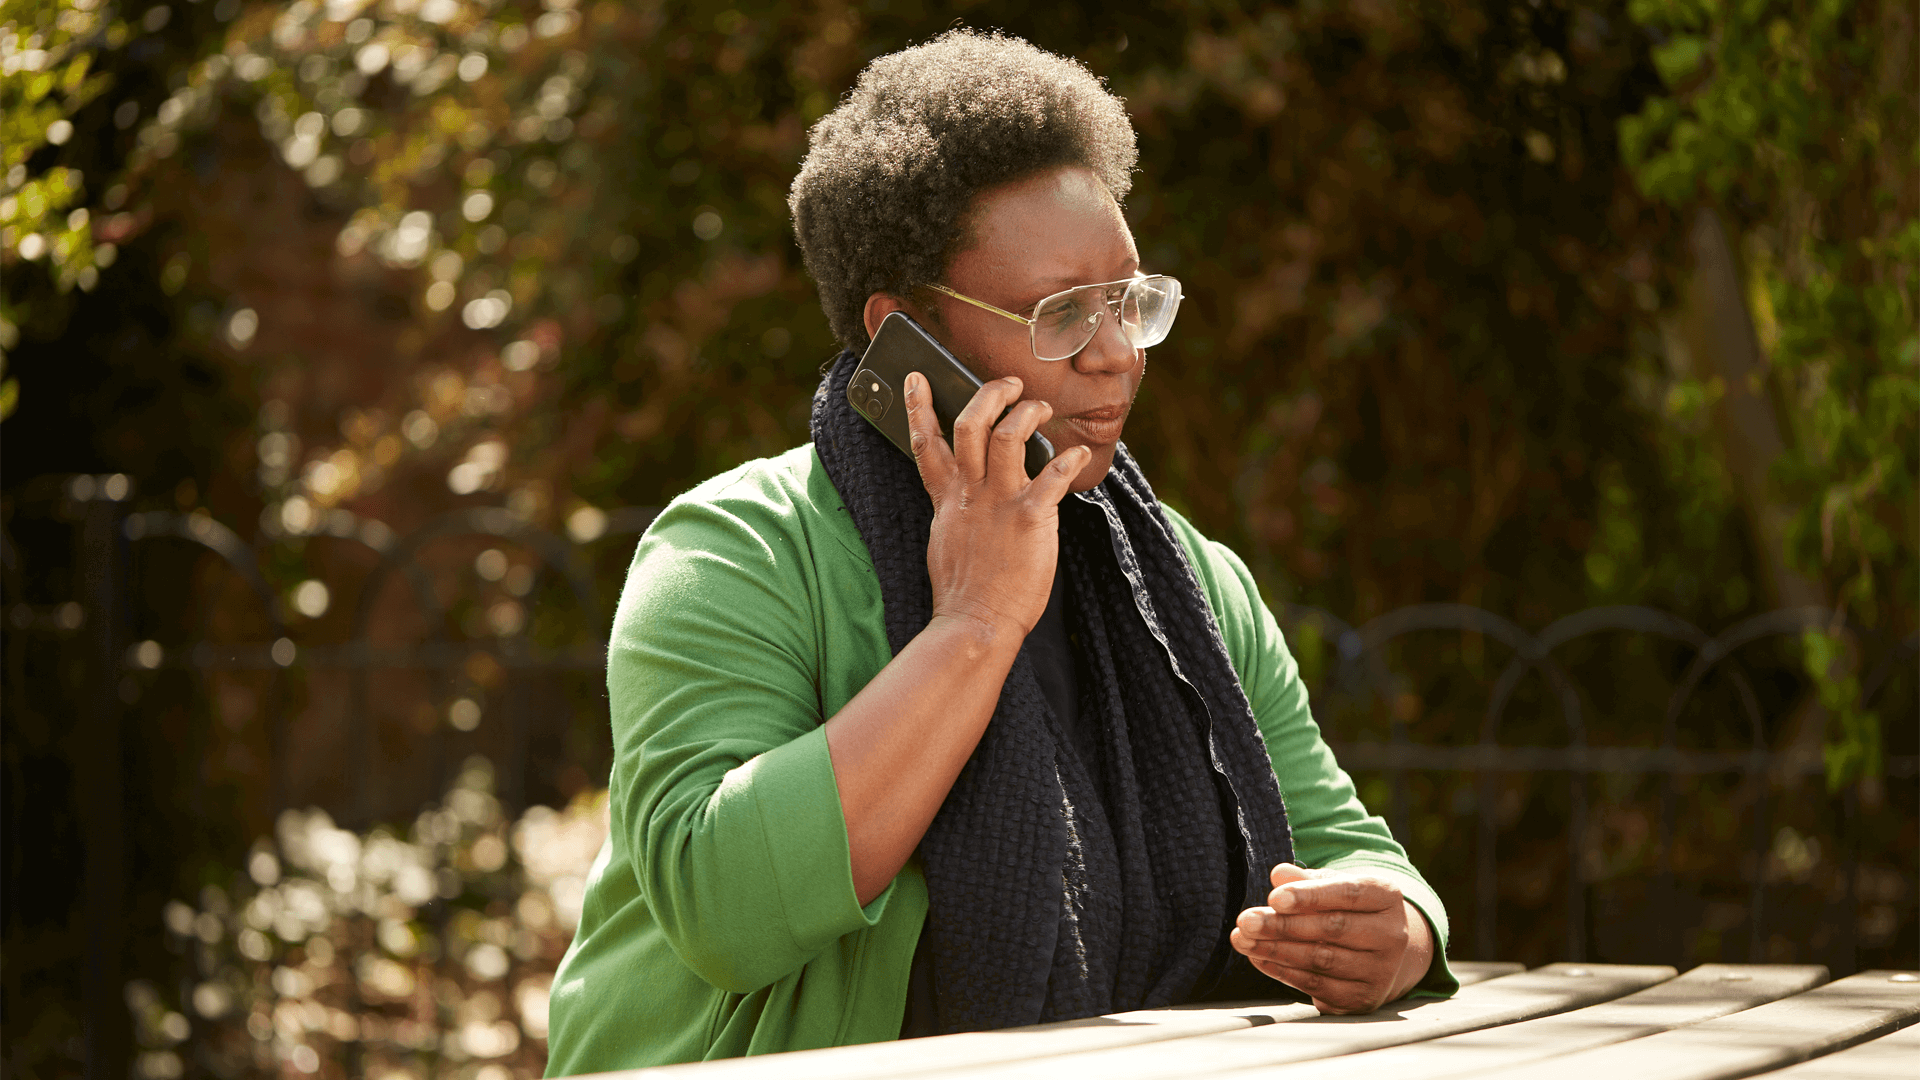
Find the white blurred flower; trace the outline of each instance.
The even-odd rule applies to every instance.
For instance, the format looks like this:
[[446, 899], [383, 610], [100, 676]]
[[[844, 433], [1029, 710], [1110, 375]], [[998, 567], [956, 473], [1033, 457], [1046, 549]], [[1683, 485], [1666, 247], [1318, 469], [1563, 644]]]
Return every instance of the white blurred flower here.
[[357, 977], [362, 986], [373, 995], [396, 999], [406, 998], [414, 992], [415, 979], [411, 970], [404, 965], [376, 954], [367, 954], [362, 956], [357, 966]]
[[270, 940], [259, 930], [249, 928], [241, 933], [237, 940], [237, 947], [244, 958], [257, 963], [266, 961], [272, 954], [272, 946]]
[[404, 215], [390, 237], [389, 260], [398, 265], [415, 265], [424, 257], [430, 245], [432, 218], [428, 211], [416, 210]]
[[376, 933], [380, 946], [396, 957], [412, 957], [418, 950], [418, 941], [411, 927], [402, 920], [389, 918], [380, 921]]
[[401, 868], [396, 874], [393, 881], [394, 894], [402, 903], [416, 907], [427, 903], [434, 896], [434, 883], [432, 873], [423, 866], [409, 865]]
[[217, 1020], [228, 1014], [232, 1008], [234, 995], [228, 987], [218, 982], [209, 981], [200, 983], [193, 992], [192, 1000], [195, 1011], [204, 1018], [210, 1020]]
[[484, 873], [496, 872], [504, 866], [508, 856], [507, 844], [498, 836], [492, 833], [487, 833], [476, 839], [469, 853], [469, 857], [476, 869]]
[[520, 1041], [519, 1027], [509, 1021], [497, 1021], [490, 1023], [471, 1021], [462, 1025], [459, 1032], [459, 1044], [469, 1056], [477, 1058], [494, 1058], [506, 1056], [518, 1048]]
[[486, 618], [488, 627], [496, 637], [512, 637], [520, 633], [525, 624], [525, 608], [516, 601], [508, 599], [500, 601], [488, 607]]
[[532, 369], [540, 358], [541, 352], [539, 346], [532, 341], [523, 339], [511, 343], [501, 350], [501, 362], [509, 371], [524, 371]]
[[333, 155], [323, 155], [316, 159], [305, 171], [304, 175], [308, 184], [313, 187], [322, 188], [332, 184], [339, 178], [342, 172], [342, 164], [339, 158]]
[[545, 1039], [548, 1030], [549, 1016], [550, 980], [542, 978], [529, 978], [519, 982], [514, 991], [515, 1005], [526, 1033], [535, 1039]]
[[168, 901], [163, 911], [163, 919], [169, 930], [177, 936], [186, 937], [194, 932], [195, 913], [192, 907], [178, 900]]
[[257, 884], [264, 887], [273, 885], [278, 881], [280, 874], [279, 861], [271, 850], [259, 849], [254, 852], [249, 860], [248, 868], [250, 878]]
[[570, 933], [577, 928], [583, 911], [585, 882], [583, 876], [566, 875], [556, 879], [550, 887], [559, 923]]
[[462, 215], [467, 221], [476, 223], [485, 219], [491, 214], [494, 206], [494, 197], [488, 191], [472, 191], [462, 201]]
[[297, 968], [286, 966], [275, 967], [271, 977], [271, 984], [275, 992], [284, 998], [301, 998], [311, 993], [314, 987], [313, 979]]
[[317, 619], [324, 615], [330, 605], [330, 592], [324, 583], [316, 579], [310, 579], [300, 583], [292, 592], [292, 604], [296, 611], [309, 619]]
[[424, 449], [429, 447], [438, 439], [439, 425], [425, 410], [415, 410], [407, 414], [402, 423], [402, 432], [409, 442], [417, 448]]
[[158, 1025], [159, 1032], [168, 1042], [176, 1044], [185, 1040], [191, 1033], [191, 1026], [186, 1017], [179, 1013], [169, 1011], [163, 1015]]
[[483, 942], [472, 947], [466, 954], [465, 962], [468, 972], [476, 979], [482, 981], [493, 981], [502, 978], [509, 969], [510, 961], [504, 949], [497, 945]]
[[530, 808], [513, 829], [512, 842], [531, 883], [548, 887], [559, 905], [558, 885], [570, 879], [583, 879], [607, 837], [609, 827], [608, 808], [604, 797], [591, 797], [577, 800], [563, 812], [537, 806]]
[[252, 308], [241, 308], [233, 313], [227, 320], [225, 334], [228, 342], [233, 348], [240, 349], [249, 344], [257, 333], [259, 323], [257, 313]]
[[[310, 933], [323, 931], [331, 924], [332, 917], [323, 894], [314, 883], [303, 880], [295, 880], [287, 883], [281, 891], [285, 906], [275, 921], [276, 930], [286, 940], [298, 940]], [[293, 936], [283, 932], [290, 922], [301, 929]]]
[[362, 47], [355, 55], [355, 64], [360, 73], [365, 76], [372, 76], [385, 67], [389, 61], [390, 55], [388, 48], [383, 43], [375, 42]]
[[511, 295], [502, 289], [494, 289], [484, 296], [468, 302], [462, 312], [463, 322], [471, 329], [487, 329], [500, 325], [511, 311], [512, 302]]
[[303, 169], [318, 156], [320, 145], [317, 139], [295, 135], [282, 142], [282, 155], [287, 165], [295, 169]]
[[583, 505], [572, 512], [567, 519], [567, 530], [571, 538], [577, 543], [589, 543], [604, 534], [608, 525], [608, 517], [604, 511], [590, 505]]
[[477, 702], [470, 698], [461, 698], [455, 700], [448, 708], [448, 723], [457, 730], [465, 732], [476, 730], [482, 718], [482, 711]]

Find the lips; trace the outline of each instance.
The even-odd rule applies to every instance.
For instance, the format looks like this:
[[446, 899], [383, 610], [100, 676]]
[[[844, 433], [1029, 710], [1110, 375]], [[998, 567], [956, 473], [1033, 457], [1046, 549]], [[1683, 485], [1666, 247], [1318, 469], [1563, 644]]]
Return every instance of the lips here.
[[1081, 411], [1064, 418], [1062, 422], [1081, 436], [1087, 443], [1104, 444], [1117, 442], [1122, 433], [1130, 407], [1123, 404]]

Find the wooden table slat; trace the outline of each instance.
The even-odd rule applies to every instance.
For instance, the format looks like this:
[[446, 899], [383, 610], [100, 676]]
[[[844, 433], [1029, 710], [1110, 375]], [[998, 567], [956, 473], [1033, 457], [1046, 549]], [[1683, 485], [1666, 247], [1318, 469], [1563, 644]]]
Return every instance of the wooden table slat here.
[[1215, 1007], [1186, 1006], [1109, 1015], [1053, 1024], [890, 1042], [883, 1042], [668, 1066], [611, 1074], [626, 1080], [683, 1080], [689, 1073], [704, 1080], [872, 1080], [954, 1069], [992, 1066], [1039, 1057], [1082, 1053], [1237, 1030], [1319, 1016], [1313, 1005], [1288, 1002], [1267, 1002]]
[[[1808, 990], [1827, 980], [1827, 968], [1815, 965], [1740, 965], [1708, 964], [1634, 994], [1581, 1009], [1414, 1043], [1259, 1072], [1292, 1080], [1372, 1080], [1379, 1077], [1413, 1077], [1430, 1080], [1467, 1076], [1641, 1037], [1721, 1017]], [[1235, 1073], [1235, 1080], [1254, 1077], [1255, 1073]]]
[[1911, 1080], [1920, 1073], [1920, 1024], [1911, 1024], [1897, 1031], [1769, 1074], [1768, 1080], [1902, 1080]]
[[1069, 1061], [1052, 1054], [1043, 1060], [1018, 1060], [980, 1069], [951, 1070], [931, 1051], [916, 1072], [946, 1080], [991, 1076], [995, 1080], [1059, 1080], [1061, 1075], [1096, 1076], [1104, 1080], [1179, 1080], [1229, 1070], [1329, 1057], [1431, 1038], [1577, 1008], [1630, 993], [1675, 976], [1673, 967], [1555, 964], [1533, 971], [1488, 980], [1464, 988], [1452, 999], [1399, 1003], [1362, 1016], [1312, 1016], [1287, 1023], [1074, 1055]]
[[1525, 970], [1526, 965], [1516, 962], [1470, 961], [1451, 961], [1450, 967], [1462, 987], [1492, 979], [1520, 973]]
[[1621, 1080], [1730, 1080], [1781, 1068], [1889, 1032], [1920, 1017], [1920, 982], [1899, 979], [1910, 974], [1881, 970], [1852, 976], [1785, 999], [1680, 1029], [1511, 1068], [1480, 1073], [1477, 1080]]

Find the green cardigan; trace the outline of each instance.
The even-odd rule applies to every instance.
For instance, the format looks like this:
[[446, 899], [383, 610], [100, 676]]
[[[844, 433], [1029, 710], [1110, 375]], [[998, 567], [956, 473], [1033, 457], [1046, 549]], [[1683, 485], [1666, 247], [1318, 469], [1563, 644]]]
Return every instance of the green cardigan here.
[[[917, 861], [864, 909], [855, 898], [845, 826], [822, 725], [890, 661], [879, 586], [864, 544], [811, 445], [716, 476], [670, 503], [641, 540], [623, 592], [609, 645], [608, 676], [615, 755], [610, 779], [611, 836], [592, 867], [579, 930], [554, 979], [548, 1076], [894, 1039], [902, 1021], [910, 966], [929, 901]], [[1443, 959], [1448, 926], [1442, 905], [1379, 819], [1368, 814], [1313, 723], [1295, 662], [1242, 561], [1168, 511], [1210, 602], [1272, 758], [1301, 862], [1387, 876], [1426, 914], [1440, 955], [1422, 989], [1445, 994], [1457, 986]]]

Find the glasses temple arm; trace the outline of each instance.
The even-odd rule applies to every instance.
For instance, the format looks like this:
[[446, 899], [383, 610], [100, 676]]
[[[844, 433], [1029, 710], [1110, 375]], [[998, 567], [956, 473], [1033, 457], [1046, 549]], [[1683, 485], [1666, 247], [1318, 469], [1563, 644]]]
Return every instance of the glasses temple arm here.
[[926, 287], [956, 299], [1023, 324], [1030, 325], [1032, 320], [979, 300], [966, 296], [939, 284], [928, 283]]

